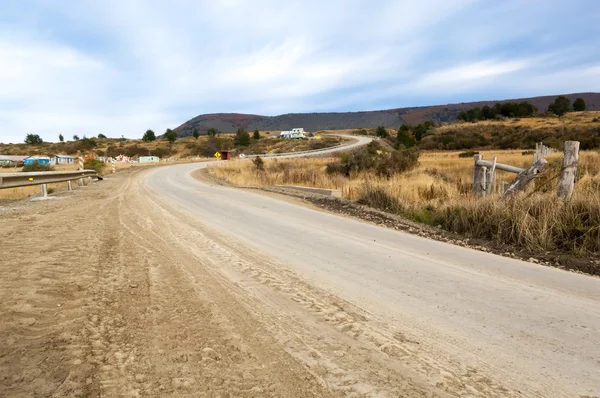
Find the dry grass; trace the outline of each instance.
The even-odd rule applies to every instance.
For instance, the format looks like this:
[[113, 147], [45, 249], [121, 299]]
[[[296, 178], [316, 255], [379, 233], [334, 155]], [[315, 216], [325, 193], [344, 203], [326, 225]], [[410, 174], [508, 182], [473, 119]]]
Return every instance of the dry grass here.
[[[419, 167], [412, 171], [395, 175], [389, 179], [379, 178], [369, 173], [363, 173], [351, 179], [338, 175], [328, 175], [325, 166], [333, 159], [265, 159], [263, 171], [257, 170], [251, 162], [238, 161], [226, 162], [208, 170], [214, 176], [240, 186], [299, 185], [325, 188], [341, 189], [345, 198], [361, 202], [383, 210], [399, 214], [416, 221], [442, 226], [446, 229], [473, 237], [484, 238], [503, 243], [515, 244], [533, 250], [558, 250], [575, 254], [600, 253], [600, 153], [582, 151], [574, 197], [569, 203], [560, 203], [555, 196], [562, 154], [555, 154], [547, 157], [551, 165], [528, 191], [511, 200], [502, 199], [498, 194], [481, 200], [472, 195], [473, 158], [458, 158], [458, 152], [429, 152], [421, 155]], [[485, 160], [497, 155], [498, 161], [523, 167], [531, 164], [533, 155], [523, 155], [521, 151], [484, 151]], [[514, 174], [499, 172], [500, 177], [506, 181], [512, 181]]]

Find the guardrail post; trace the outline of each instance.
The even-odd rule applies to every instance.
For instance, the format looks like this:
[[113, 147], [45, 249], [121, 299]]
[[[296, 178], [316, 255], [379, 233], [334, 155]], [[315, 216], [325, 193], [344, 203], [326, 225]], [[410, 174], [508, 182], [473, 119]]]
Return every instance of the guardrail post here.
[[67, 181], [67, 185], [69, 193], [70, 192], [72, 192], [72, 183], [71, 181]]
[[43, 197], [46, 198], [48, 197], [47, 188], [47, 184], [41, 184], [42, 194]]

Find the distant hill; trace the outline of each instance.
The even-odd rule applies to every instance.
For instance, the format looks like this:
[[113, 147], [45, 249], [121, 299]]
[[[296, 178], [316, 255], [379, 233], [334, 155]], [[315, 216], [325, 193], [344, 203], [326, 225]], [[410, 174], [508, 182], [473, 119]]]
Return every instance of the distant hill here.
[[[290, 130], [296, 127], [301, 127], [308, 131], [362, 128], [370, 128], [382, 125], [386, 127], [396, 128], [403, 124], [419, 124], [428, 120], [438, 123], [455, 121], [457, 116], [461, 111], [475, 107], [481, 107], [485, 105], [492, 105], [498, 102], [519, 101], [528, 101], [537, 107], [540, 112], [544, 112], [558, 95], [537, 97], [487, 101], [420, 107], [402, 108], [374, 111], [348, 112], [306, 113], [287, 114], [276, 116], [266, 116], [246, 114], [227, 113], [209, 114], [200, 115], [184, 123], [175, 129], [179, 137], [191, 135], [194, 128], [198, 129], [201, 134], [206, 134], [208, 129], [214, 128], [224, 133], [232, 133], [241, 127], [249, 131], [257, 129], [261, 131], [273, 131]], [[573, 102], [576, 98], [581, 97], [585, 100], [588, 110], [600, 110], [600, 93], [577, 93], [565, 95]]]

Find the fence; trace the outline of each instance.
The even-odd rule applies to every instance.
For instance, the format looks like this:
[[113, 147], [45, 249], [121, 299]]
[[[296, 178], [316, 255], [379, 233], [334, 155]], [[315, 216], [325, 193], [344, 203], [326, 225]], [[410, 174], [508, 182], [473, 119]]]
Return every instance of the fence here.
[[[541, 143], [537, 144], [532, 165], [526, 169], [506, 164], [498, 163], [496, 156], [492, 161], [484, 160], [481, 154], [474, 155], [474, 172], [473, 177], [475, 194], [479, 196], [489, 195], [500, 191], [503, 196], [509, 196], [523, 190], [537, 175], [545, 169], [547, 161], [542, 157], [555, 151]], [[571, 198], [574, 187], [575, 178], [579, 156], [579, 141], [566, 141], [564, 144], [564, 156], [561, 171], [559, 186], [557, 195], [560, 199], [567, 200]], [[501, 187], [497, 183], [496, 169], [511, 173], [518, 174], [512, 184], [503, 183]]]

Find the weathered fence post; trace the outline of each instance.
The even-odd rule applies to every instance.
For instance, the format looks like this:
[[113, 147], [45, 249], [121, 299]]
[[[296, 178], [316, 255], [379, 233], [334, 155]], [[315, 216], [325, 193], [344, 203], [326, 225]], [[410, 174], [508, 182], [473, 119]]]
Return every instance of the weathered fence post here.
[[47, 188], [47, 184], [41, 184], [41, 186], [42, 194], [43, 198], [47, 198], [48, 196]]
[[484, 189], [483, 191], [485, 176], [485, 172], [484, 168], [478, 165], [477, 162], [482, 159], [482, 155], [476, 154], [474, 157], [474, 176], [473, 174], [474, 191], [476, 195], [481, 196], [484, 194]]
[[564, 144], [564, 156], [561, 171], [561, 173], [558, 190], [558, 197], [563, 200], [569, 200], [571, 197], [573, 192], [579, 156], [579, 150], [580, 142], [576, 141], [566, 141]]
[[492, 165], [488, 173], [487, 183], [486, 190], [488, 195], [492, 194], [495, 190], [496, 178], [496, 169], [497, 157], [494, 157], [493, 160]]
[[540, 158], [529, 168], [519, 173], [515, 180], [505, 192], [504, 195], [506, 196], [511, 195], [517, 192], [524, 190], [525, 186], [534, 179], [536, 175], [544, 169], [547, 164], [547, 160]]
[[70, 192], [72, 192], [72, 183], [71, 181], [67, 181], [67, 185], [69, 193]]

